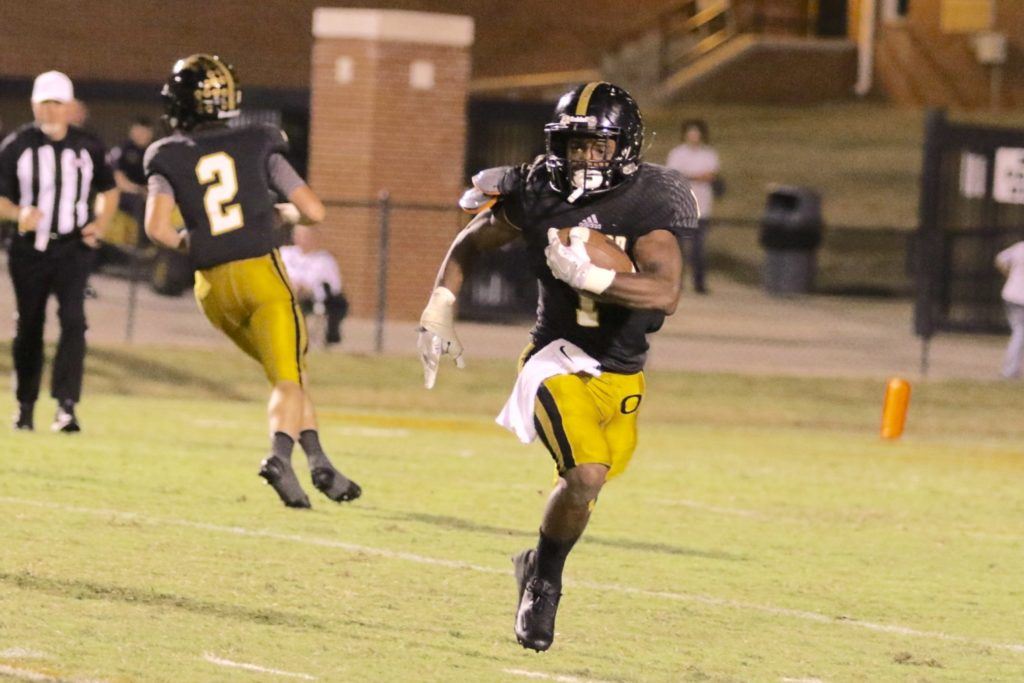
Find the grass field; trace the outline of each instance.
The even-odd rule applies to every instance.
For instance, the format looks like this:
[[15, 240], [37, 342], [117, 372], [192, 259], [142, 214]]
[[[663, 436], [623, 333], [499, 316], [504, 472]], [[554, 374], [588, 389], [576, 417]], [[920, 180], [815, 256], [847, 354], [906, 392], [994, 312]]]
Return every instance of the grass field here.
[[[514, 593], [509, 556], [532, 542], [553, 471], [540, 445], [524, 447], [491, 423], [512, 378], [512, 363], [475, 363], [463, 373], [444, 372], [434, 393], [421, 390], [415, 360], [313, 356], [325, 445], [341, 467], [364, 486], [365, 498], [342, 508], [317, 495], [312, 512], [286, 510], [254, 474], [265, 449], [262, 387], [257, 369], [236, 353], [98, 348], [91, 353], [81, 436], [0, 432], [0, 679], [83, 681], [517, 681], [1017, 681], [1024, 670], [1024, 576], [1022, 561], [1024, 434], [1019, 387], [1006, 384], [937, 383], [915, 386], [907, 436], [896, 444], [876, 438], [881, 389], [877, 382], [660, 373], [650, 377], [638, 455], [630, 472], [605, 490], [587, 535], [570, 559], [555, 646], [542, 656], [518, 648], [511, 633]], [[0, 348], [0, 370], [9, 375], [9, 351]], [[50, 407], [41, 402], [36, 420], [45, 427]], [[0, 411], [13, 407], [5, 386]]]

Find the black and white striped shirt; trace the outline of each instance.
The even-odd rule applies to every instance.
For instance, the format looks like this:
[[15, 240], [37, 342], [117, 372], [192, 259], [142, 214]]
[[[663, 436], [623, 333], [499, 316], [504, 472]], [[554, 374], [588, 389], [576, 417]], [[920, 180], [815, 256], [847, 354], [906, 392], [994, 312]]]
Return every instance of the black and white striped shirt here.
[[58, 141], [50, 140], [35, 124], [28, 124], [15, 131], [0, 143], [0, 194], [21, 207], [34, 206], [43, 214], [35, 232], [18, 237], [32, 241], [38, 250], [44, 251], [51, 240], [77, 237], [83, 227], [93, 220], [93, 206], [96, 194], [112, 189], [116, 186], [113, 173], [105, 158], [104, 146], [98, 138], [78, 128], [70, 127], [64, 139]]

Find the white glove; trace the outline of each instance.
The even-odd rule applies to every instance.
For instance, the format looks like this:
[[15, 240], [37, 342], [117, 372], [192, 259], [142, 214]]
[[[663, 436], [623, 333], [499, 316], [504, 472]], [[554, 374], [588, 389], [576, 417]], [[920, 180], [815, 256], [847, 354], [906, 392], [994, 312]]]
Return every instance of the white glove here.
[[545, 251], [547, 264], [556, 278], [567, 283], [575, 289], [599, 295], [611, 285], [616, 275], [615, 271], [598, 267], [592, 263], [586, 251], [585, 244], [587, 232], [585, 228], [573, 228], [570, 233], [570, 246], [566, 246], [559, 240], [558, 231], [551, 227], [548, 231], [549, 244]]
[[465, 366], [462, 358], [463, 348], [454, 330], [454, 311], [455, 295], [446, 287], [437, 287], [432, 293], [429, 301], [421, 316], [417, 346], [420, 351], [424, 374], [424, 385], [428, 390], [434, 386], [441, 356], [448, 355], [452, 357], [456, 365], [460, 369]]

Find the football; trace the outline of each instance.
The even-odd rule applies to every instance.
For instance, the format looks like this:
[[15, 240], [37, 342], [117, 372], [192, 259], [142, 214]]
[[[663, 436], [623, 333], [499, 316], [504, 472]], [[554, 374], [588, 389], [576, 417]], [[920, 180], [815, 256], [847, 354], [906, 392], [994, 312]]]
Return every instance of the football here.
[[[593, 229], [584, 228], [585, 232], [585, 248], [593, 264], [599, 267], [626, 273], [635, 272], [635, 266], [630, 258], [623, 249], [619, 247], [611, 237]], [[558, 230], [558, 235], [561, 242], [568, 246], [570, 242], [570, 231], [574, 228], [563, 228]]]

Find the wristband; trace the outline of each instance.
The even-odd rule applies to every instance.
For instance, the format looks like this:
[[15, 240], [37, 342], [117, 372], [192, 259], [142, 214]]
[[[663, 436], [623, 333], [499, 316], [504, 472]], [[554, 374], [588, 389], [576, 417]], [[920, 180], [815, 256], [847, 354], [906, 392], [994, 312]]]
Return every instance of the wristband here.
[[616, 271], [591, 265], [586, 271], [580, 289], [597, 295], [601, 294], [610, 287], [613, 282], [616, 275]]

